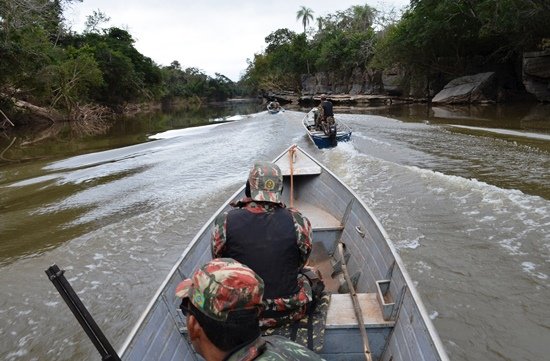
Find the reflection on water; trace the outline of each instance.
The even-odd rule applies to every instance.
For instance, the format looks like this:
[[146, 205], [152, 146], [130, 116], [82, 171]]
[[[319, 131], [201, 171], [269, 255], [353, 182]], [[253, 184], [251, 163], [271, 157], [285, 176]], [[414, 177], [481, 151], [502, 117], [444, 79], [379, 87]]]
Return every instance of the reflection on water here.
[[6, 164], [32, 160], [50, 159], [121, 147], [148, 141], [149, 135], [168, 130], [198, 126], [221, 121], [236, 115], [250, 114], [263, 110], [263, 106], [255, 99], [250, 99], [216, 104], [212, 104], [194, 109], [166, 109], [161, 112], [152, 112], [130, 117], [121, 117], [110, 122], [101, 132], [91, 135], [82, 130], [82, 126], [74, 123], [43, 124], [33, 127], [16, 128], [10, 134], [0, 138], [0, 167]]
[[369, 108], [367, 114], [375, 114], [393, 118], [408, 122], [429, 122], [435, 124], [453, 124], [507, 129], [542, 132], [550, 134], [550, 104], [534, 103], [514, 103], [508, 104], [462, 105], [439, 105], [430, 107], [424, 104], [399, 104], [387, 107]]
[[[28, 135], [15, 132], [13, 138], [0, 138], [0, 148], [4, 150], [0, 162], [0, 264], [16, 260], [20, 257], [41, 253], [93, 228], [101, 226], [102, 222], [113, 222], [119, 217], [127, 217], [142, 212], [155, 204], [140, 202], [120, 212], [125, 200], [112, 199], [121, 205], [113, 207], [108, 219], [94, 216], [94, 208], [99, 206], [94, 199], [83, 200], [70, 204], [75, 195], [85, 196], [88, 188], [100, 188], [103, 184], [107, 185], [102, 193], [108, 197], [90, 196], [105, 203], [112, 202], [108, 195], [117, 193], [116, 187], [117, 179], [124, 179], [128, 196], [137, 190], [128, 183], [133, 174], [142, 176], [150, 165], [112, 162], [116, 159], [132, 158], [142, 154], [153, 154], [151, 147], [146, 146], [140, 151], [140, 144], [148, 142], [151, 135], [166, 131], [222, 122], [237, 115], [257, 112], [262, 106], [256, 101], [242, 101], [210, 106], [192, 110], [188, 109], [143, 114], [135, 117], [117, 119], [105, 133], [88, 136], [74, 130], [74, 125], [67, 123], [38, 128]], [[112, 154], [110, 159], [100, 152], [96, 163], [83, 164], [76, 157], [74, 164], [63, 162], [66, 172], [52, 165], [55, 160], [110, 149]], [[90, 163], [95, 155], [90, 154]], [[30, 132], [25, 129], [18, 132]], [[78, 224], [73, 221], [80, 218]]]

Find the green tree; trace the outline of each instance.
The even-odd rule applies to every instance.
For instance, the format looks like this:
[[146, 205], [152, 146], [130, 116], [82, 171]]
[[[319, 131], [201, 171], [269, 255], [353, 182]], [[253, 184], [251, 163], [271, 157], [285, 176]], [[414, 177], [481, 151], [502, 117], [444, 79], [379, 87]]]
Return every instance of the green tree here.
[[153, 99], [162, 94], [162, 77], [160, 69], [152, 60], [138, 52], [133, 45], [134, 41], [131, 35], [125, 30], [114, 27], [103, 31], [103, 35], [91, 32], [86, 33], [80, 37], [76, 37], [74, 42], [76, 48], [86, 45], [90, 47], [95, 59], [102, 73], [103, 85], [95, 95], [95, 99], [103, 104], [118, 108], [123, 107], [126, 103], [149, 99]]
[[413, 0], [409, 9], [404, 14], [400, 22], [384, 35], [377, 52], [376, 60], [377, 64], [400, 63], [416, 69], [435, 70], [450, 74], [462, 74], [480, 59], [484, 59], [482, 64], [518, 62], [523, 51], [536, 50], [545, 38], [550, 37], [550, 2], [542, 0], [482, 0], [478, 1], [462, 0]]
[[348, 9], [331, 14], [321, 19], [323, 26], [322, 30], [318, 31], [315, 35], [311, 46], [315, 51], [317, 55], [315, 62], [316, 69], [320, 71], [336, 73], [345, 77], [350, 76], [355, 68], [359, 68], [364, 69], [374, 54], [374, 48], [376, 41], [376, 35], [372, 27], [376, 17], [377, 11], [367, 5], [363, 6], [353, 6]]
[[310, 21], [313, 20], [313, 15], [314, 11], [311, 9], [304, 6], [301, 6], [297, 13], [296, 20], [301, 20], [302, 24], [304, 28], [304, 35], [306, 32], [306, 28]]
[[51, 94], [51, 107], [59, 107], [59, 105], [71, 115], [79, 103], [90, 99], [91, 91], [96, 88], [102, 85], [103, 81], [101, 72], [92, 54], [86, 49], [82, 49], [71, 52], [74, 54], [63, 62], [45, 67], [41, 72], [40, 78], [48, 89], [48, 93]]
[[100, 33], [101, 28], [100, 27], [101, 24], [105, 24], [109, 22], [111, 18], [106, 15], [106, 14], [99, 10], [94, 10], [92, 15], [87, 16], [87, 19], [85, 23], [85, 28], [84, 33], [90, 33], [88, 32], [96, 33]]

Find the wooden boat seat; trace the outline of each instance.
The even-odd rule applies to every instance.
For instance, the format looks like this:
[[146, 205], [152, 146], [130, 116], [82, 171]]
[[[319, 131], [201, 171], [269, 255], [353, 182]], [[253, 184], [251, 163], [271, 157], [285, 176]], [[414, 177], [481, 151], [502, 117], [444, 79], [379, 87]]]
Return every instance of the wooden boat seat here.
[[311, 204], [299, 202], [295, 202], [294, 206], [302, 212], [310, 221], [312, 225], [313, 237], [314, 246], [317, 243], [322, 243], [324, 246], [330, 253], [334, 251], [334, 246], [339, 238], [344, 227], [341, 223], [341, 221], [322, 209]]
[[[295, 161], [293, 164], [292, 174], [296, 177], [308, 175], [317, 175], [321, 174], [321, 168], [320, 166], [304, 156], [303, 154], [297, 153], [296, 156]], [[290, 171], [289, 157], [287, 156], [282, 158], [275, 162], [280, 168], [283, 176], [290, 176], [291, 172]]]
[[[362, 338], [358, 326], [350, 294], [332, 294], [327, 315], [323, 351], [319, 352], [320, 356], [327, 360], [341, 360], [340, 354], [346, 352], [346, 360], [357, 360], [364, 359]], [[380, 360], [385, 349], [388, 340], [395, 324], [395, 321], [385, 321], [382, 315], [381, 306], [378, 301], [376, 293], [359, 293], [358, 297], [369, 343], [369, 347], [373, 360]]]
[[[356, 318], [350, 294], [332, 294], [326, 321], [326, 328], [358, 328], [358, 324]], [[357, 293], [362, 312], [365, 328], [374, 328], [393, 327], [395, 321], [386, 321], [383, 317], [381, 306], [378, 301], [376, 293]]]
[[313, 230], [336, 230], [341, 231], [343, 227], [340, 221], [332, 215], [325, 211], [320, 208], [308, 203], [295, 202], [293, 206], [297, 209], [309, 219], [312, 225]]

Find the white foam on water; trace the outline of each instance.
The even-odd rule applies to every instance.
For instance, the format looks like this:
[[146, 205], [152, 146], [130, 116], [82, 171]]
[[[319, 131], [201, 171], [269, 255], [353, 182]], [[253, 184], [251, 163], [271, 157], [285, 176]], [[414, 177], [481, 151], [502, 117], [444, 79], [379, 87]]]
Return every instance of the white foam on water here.
[[228, 117], [225, 119], [227, 120], [233, 121], [245, 119], [247, 117], [240, 115], [236, 115]]
[[11, 352], [6, 355], [6, 359], [9, 360], [15, 360], [25, 356], [28, 355], [29, 351], [26, 349], [19, 349], [19, 350], [12, 352]]
[[470, 126], [458, 125], [448, 125], [455, 128], [469, 129], [473, 130], [477, 130], [495, 133], [499, 134], [530, 138], [533, 139], [539, 139], [546, 140], [550, 141], [550, 135], [537, 133], [525, 132], [515, 131], [506, 129], [494, 128], [474, 127]]
[[542, 272], [536, 272], [537, 265], [531, 262], [525, 262], [521, 263], [523, 271], [537, 278], [544, 280], [548, 279], [548, 275]]
[[417, 272], [422, 273], [425, 271], [429, 271], [433, 268], [426, 263], [427, 262], [422, 261], [418, 261], [415, 263]]
[[[353, 188], [364, 188], [365, 179], [376, 184], [376, 188], [370, 196], [361, 190], [360, 195], [365, 201], [372, 199], [375, 209], [382, 201], [375, 201], [381, 194], [392, 194], [393, 202], [411, 203], [415, 198], [414, 194], [403, 194], [403, 199], [398, 199], [394, 185], [401, 186], [401, 181], [407, 182], [406, 187], [418, 188], [420, 194], [426, 189], [445, 202], [451, 202], [445, 206], [454, 208], [457, 213], [464, 216], [469, 225], [459, 230], [467, 237], [477, 239], [481, 237], [480, 242], [486, 241], [501, 247], [509, 256], [518, 257], [529, 255], [539, 256], [550, 248], [550, 235], [544, 233], [550, 226], [550, 203], [541, 197], [526, 194], [516, 189], [504, 189], [475, 179], [456, 176], [414, 166], [404, 166], [360, 153], [353, 147], [342, 146], [338, 145], [340, 154], [330, 153], [330, 162], [345, 169], [335, 172], [344, 174], [342, 180]], [[392, 237], [397, 250], [404, 248], [417, 249], [425, 237], [416, 232], [397, 227], [394, 231], [400, 232]], [[403, 178], [393, 182], [384, 180], [384, 178], [396, 176]], [[376, 216], [383, 222], [389, 217], [381, 213]], [[545, 274], [534, 273], [533, 276], [544, 278]], [[344, 157], [346, 162], [337, 160]], [[387, 185], [387, 192], [382, 188]], [[532, 239], [537, 241], [524, 242]], [[407, 171], [414, 173], [407, 175]], [[431, 202], [425, 202], [428, 206]]]
[[420, 239], [424, 237], [422, 236], [418, 236], [417, 238], [410, 240], [403, 240], [395, 242], [394, 242], [397, 249], [404, 249], [402, 248], [415, 249], [421, 246]]
[[360, 132], [353, 132], [352, 135], [354, 137], [366, 140], [373, 143], [382, 145], [390, 147], [392, 146], [392, 144], [388, 142], [382, 141], [372, 137], [367, 136]]
[[151, 139], [168, 139], [182, 136], [187, 135], [198, 135], [210, 131], [211, 129], [221, 125], [222, 124], [212, 124], [208, 125], [187, 128], [172, 130], [170, 130], [152, 135], [147, 138]]
[[521, 252], [522, 243], [518, 239], [514, 238], [510, 239], [504, 239], [498, 242], [501, 246], [508, 250], [510, 254], [515, 255], [526, 255], [526, 253], [522, 251]]

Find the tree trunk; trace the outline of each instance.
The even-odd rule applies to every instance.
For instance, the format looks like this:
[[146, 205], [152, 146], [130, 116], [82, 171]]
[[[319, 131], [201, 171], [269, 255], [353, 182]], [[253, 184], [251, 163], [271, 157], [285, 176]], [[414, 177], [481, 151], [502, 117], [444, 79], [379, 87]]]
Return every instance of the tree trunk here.
[[[49, 120], [51, 123], [55, 123], [57, 121], [61, 121], [67, 119], [62, 114], [55, 110], [42, 107], [34, 105], [25, 101], [19, 100], [8, 95], [0, 92], [0, 97], [9, 99], [14, 103], [15, 107], [23, 110], [28, 112], [33, 115], [40, 118]], [[2, 112], [6, 120], [7, 116]]]

